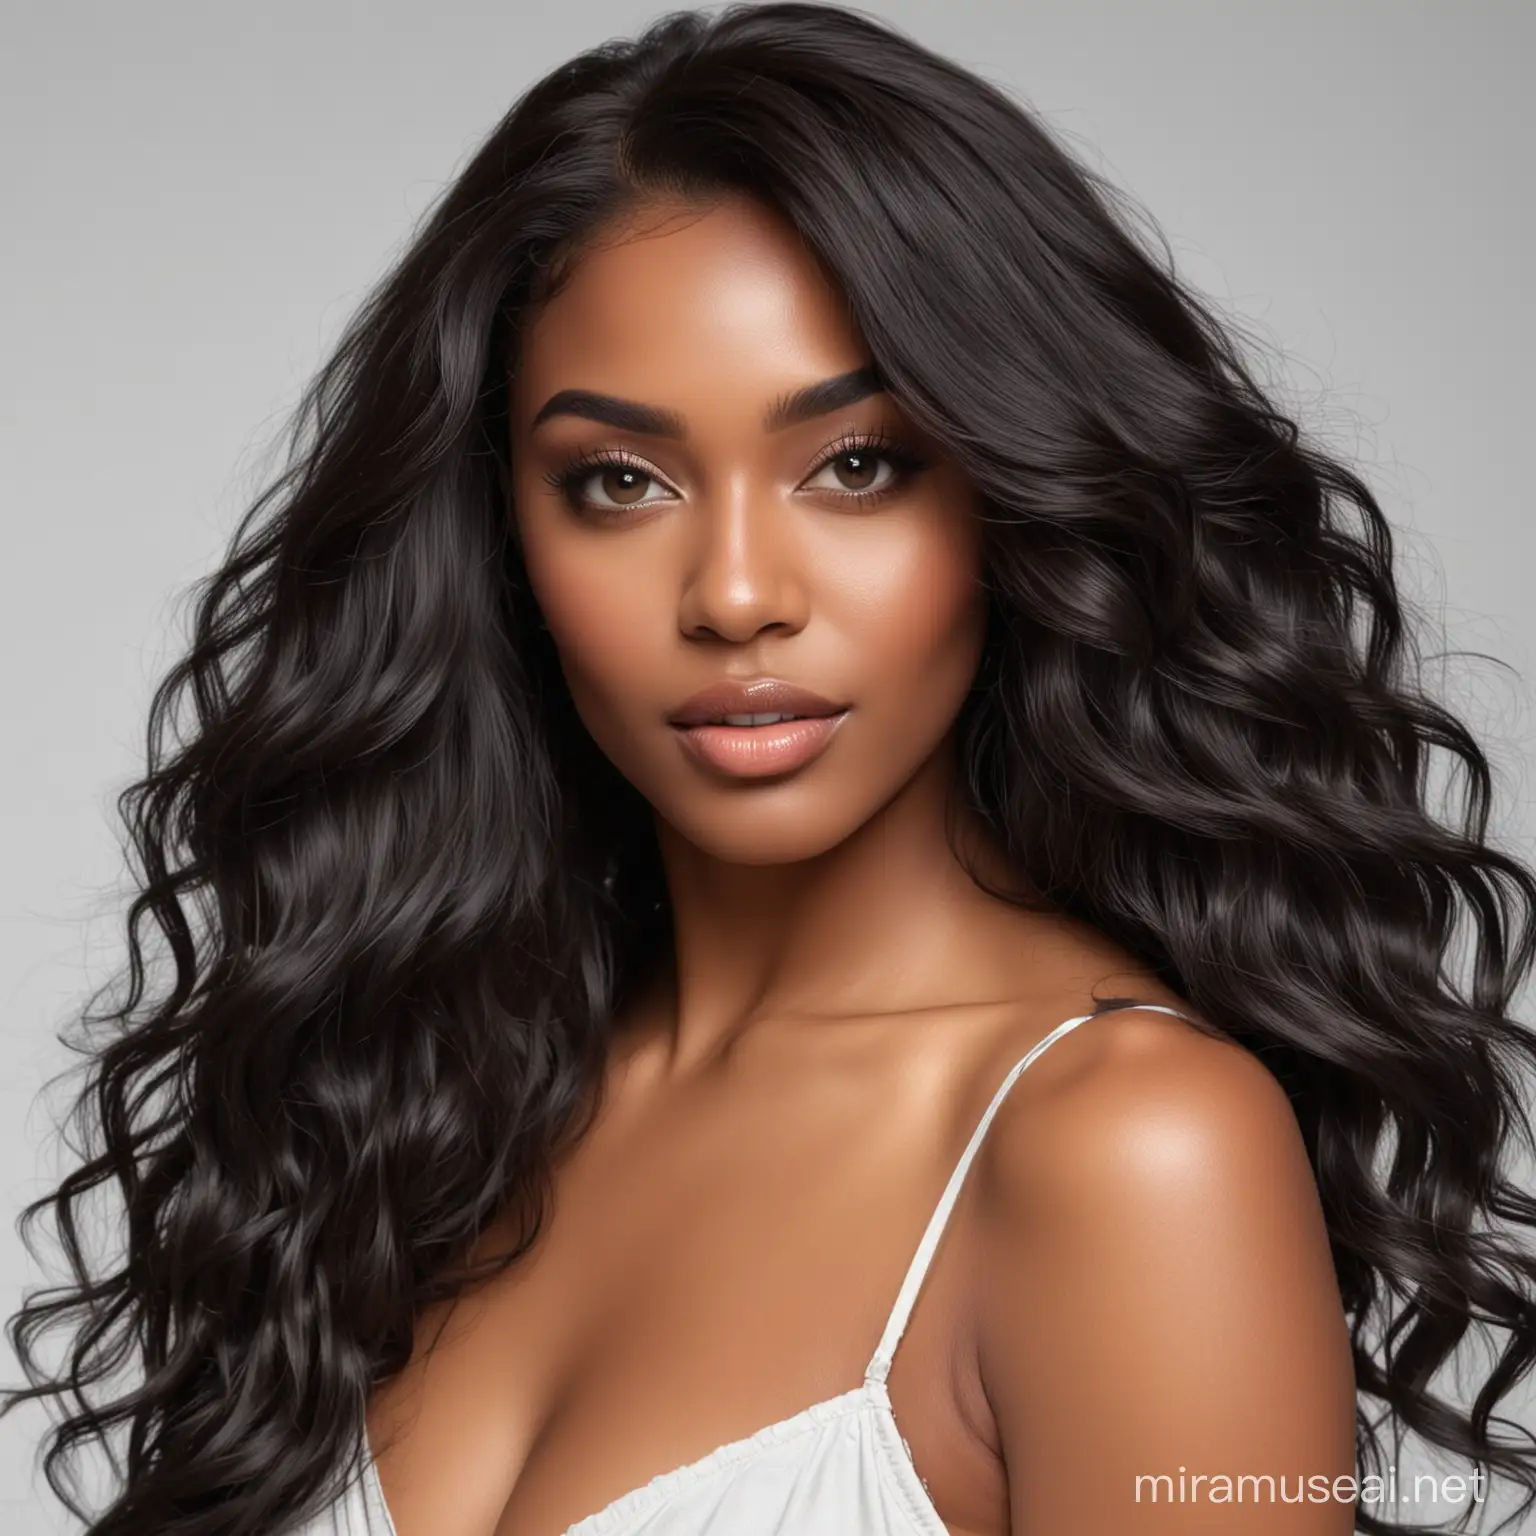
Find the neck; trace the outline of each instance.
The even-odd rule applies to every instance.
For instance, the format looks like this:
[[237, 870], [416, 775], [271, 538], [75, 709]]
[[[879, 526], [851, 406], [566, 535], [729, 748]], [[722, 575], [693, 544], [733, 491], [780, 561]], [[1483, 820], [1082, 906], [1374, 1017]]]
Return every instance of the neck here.
[[947, 742], [894, 799], [847, 838], [820, 855], [793, 863], [749, 866], [722, 861], [697, 848], [667, 823], [658, 822], [658, 836], [672, 907], [675, 940], [671, 971], [663, 982], [671, 1070], [681, 1070], [717, 1058], [754, 1025], [771, 1016], [822, 1020], [916, 1009], [966, 998], [970, 981], [982, 1002], [1007, 983], [987, 971], [988, 939], [1002, 921], [1018, 924], [1018, 909], [984, 893], [967, 872], [968, 864], [993, 884], [1009, 884], [1006, 859], [958, 793], [952, 740]]

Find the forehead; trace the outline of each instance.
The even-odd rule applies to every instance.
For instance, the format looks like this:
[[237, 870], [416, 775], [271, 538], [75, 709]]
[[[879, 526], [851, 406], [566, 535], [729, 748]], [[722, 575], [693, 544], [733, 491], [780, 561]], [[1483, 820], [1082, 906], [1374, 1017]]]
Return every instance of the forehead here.
[[787, 220], [766, 205], [743, 197], [707, 206], [648, 203], [599, 236], [577, 257], [567, 282], [524, 326], [514, 387], [514, 408], [521, 416], [557, 389], [577, 387], [639, 393], [648, 398], [698, 393], [713, 398], [740, 394], [755, 402], [789, 384], [845, 371], [868, 359], [841, 292]]

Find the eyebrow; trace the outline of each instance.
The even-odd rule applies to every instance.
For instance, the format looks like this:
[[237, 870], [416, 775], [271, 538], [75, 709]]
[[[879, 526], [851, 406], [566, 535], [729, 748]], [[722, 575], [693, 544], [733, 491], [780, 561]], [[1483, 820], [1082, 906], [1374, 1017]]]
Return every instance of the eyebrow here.
[[[534, 416], [530, 431], [554, 416], [574, 416], [644, 435], [681, 439], [687, 436], [686, 420], [681, 414], [668, 409], [587, 390], [569, 389], [555, 393]], [[800, 388], [772, 402], [764, 414], [763, 425], [767, 432], [777, 432], [887, 390], [876, 364], [869, 365]]]

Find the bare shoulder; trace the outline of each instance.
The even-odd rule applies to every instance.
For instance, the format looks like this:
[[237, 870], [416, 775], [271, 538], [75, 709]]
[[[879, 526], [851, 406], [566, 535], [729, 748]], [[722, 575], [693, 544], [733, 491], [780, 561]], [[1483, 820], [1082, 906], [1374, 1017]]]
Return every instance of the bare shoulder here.
[[[1092, 1017], [1056, 1041], [1019, 1079], [978, 1162], [976, 1320], [980, 1367], [1006, 1461], [1032, 1470], [1015, 1484], [1015, 1529], [1190, 1531], [1221, 1528], [1222, 1509], [1157, 1513], [1130, 1505], [1138, 1476], [1198, 1465], [1215, 1473], [1304, 1467], [1332, 1478], [1353, 1468], [1354, 1386], [1349, 1344], [1321, 1204], [1297, 1118], [1282, 1086], [1254, 1054], [1229, 1039], [1164, 1014], [1128, 1010]], [[1351, 1510], [1325, 1508], [1286, 1530], [1348, 1531]], [[1272, 1529], [1256, 1512], [1254, 1531]]]
[[1051, 1045], [1025, 1072], [1011, 1093], [1012, 1113], [1001, 1114], [984, 1164], [992, 1197], [1016, 1208], [1054, 1193], [1075, 1194], [1090, 1190], [1097, 1198], [1137, 1202], [1197, 1181], [1211, 1194], [1220, 1186], [1236, 1194], [1252, 1179], [1272, 1190], [1274, 1178], [1287, 1172], [1311, 1188], [1311, 1173], [1293, 1108], [1281, 1084], [1252, 1052], [1223, 1035], [1165, 1013], [1128, 1008], [1091, 1017]]
[[1014, 1243], [1028, 1234], [1031, 1269], [1046, 1271], [1057, 1253], [1069, 1267], [1100, 1246], [1106, 1259], [1133, 1253], [1138, 1264], [1159, 1264], [1170, 1274], [1188, 1269], [1196, 1252], [1209, 1274], [1226, 1253], [1239, 1268], [1267, 1246], [1284, 1245], [1291, 1256], [1306, 1252], [1318, 1284], [1332, 1276], [1320, 1199], [1297, 1118], [1283, 1086], [1253, 1053], [1225, 1036], [1168, 1014], [1125, 1009], [1092, 1017], [1052, 1044], [1020, 1077], [984, 1146], [978, 1169], [980, 1217], [994, 1240], [987, 1248], [1005, 1263]]

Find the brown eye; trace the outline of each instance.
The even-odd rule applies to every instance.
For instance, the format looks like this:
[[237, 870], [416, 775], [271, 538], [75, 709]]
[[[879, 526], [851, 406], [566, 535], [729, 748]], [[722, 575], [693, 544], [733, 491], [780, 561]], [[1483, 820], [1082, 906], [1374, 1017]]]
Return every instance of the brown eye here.
[[848, 500], [871, 502], [900, 487], [913, 471], [921, 467], [915, 459], [890, 448], [854, 445], [836, 452], [824, 459], [808, 483], [812, 487]]
[[572, 510], [581, 513], [600, 515], [648, 507], [656, 503], [646, 498], [647, 487], [661, 487], [661, 482], [648, 469], [626, 457], [601, 453], [584, 455], [567, 467], [545, 477], [548, 484], [559, 493]]
[[881, 454], [862, 451], [851, 451], [839, 455], [832, 465], [843, 488], [853, 491], [865, 491], [873, 488]]
[[609, 466], [590, 478], [598, 480], [602, 493], [616, 505], [629, 507], [642, 500], [645, 487], [651, 483], [651, 477], [640, 470], [627, 466]]

